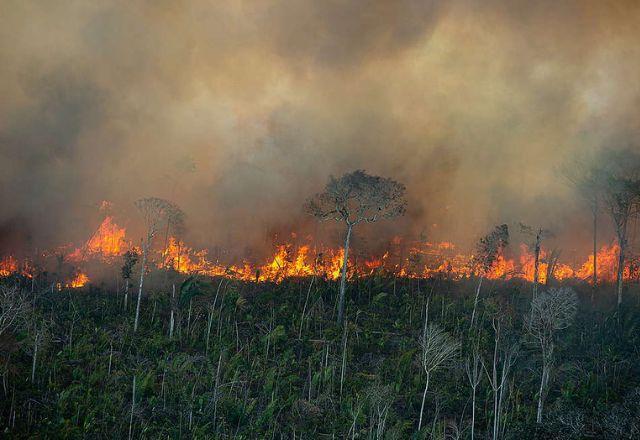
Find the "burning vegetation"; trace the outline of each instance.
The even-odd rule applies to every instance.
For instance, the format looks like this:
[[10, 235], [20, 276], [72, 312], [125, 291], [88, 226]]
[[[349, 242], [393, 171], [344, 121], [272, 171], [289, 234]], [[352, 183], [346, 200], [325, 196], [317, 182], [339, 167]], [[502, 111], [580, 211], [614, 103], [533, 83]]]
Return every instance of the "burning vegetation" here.
[[[169, 236], [166, 241], [151, 252], [151, 265], [157, 269], [170, 270], [187, 275], [198, 275], [259, 282], [279, 282], [287, 278], [317, 276], [330, 280], [340, 279], [344, 258], [344, 250], [340, 248], [321, 248], [314, 245], [312, 237], [308, 237], [309, 243], [301, 244], [292, 242], [279, 244], [274, 249], [272, 255], [262, 262], [243, 261], [238, 263], [228, 263], [212, 259], [206, 249], [194, 249], [177, 237]], [[379, 273], [408, 278], [445, 278], [453, 280], [461, 280], [479, 275], [478, 268], [474, 266], [474, 255], [460, 252], [457, 246], [450, 242], [408, 241], [395, 236], [389, 243], [389, 249], [381, 255], [362, 258], [350, 257], [347, 263], [348, 277], [364, 277]], [[62, 256], [63, 260], [74, 265], [77, 271], [72, 278], [62, 282], [63, 287], [77, 288], [85, 286], [90, 280], [88, 274], [83, 271], [88, 263], [119, 265], [126, 251], [141, 252], [140, 248], [133, 245], [124, 227], [120, 227], [112, 216], [106, 216], [94, 233], [85, 244]], [[484, 275], [487, 279], [494, 280], [522, 279], [530, 282], [534, 281], [535, 254], [526, 244], [522, 243], [515, 249], [501, 249]], [[593, 272], [593, 255], [586, 257], [584, 261], [573, 264], [560, 262], [552, 251], [542, 248], [539, 257], [539, 282], [545, 285], [550, 278], [558, 281], [571, 280], [590, 280]], [[597, 254], [597, 271], [598, 279], [605, 282], [615, 282], [619, 247], [614, 243], [602, 245]], [[34, 275], [33, 260], [9, 255], [0, 259], [0, 277], [20, 275], [30, 278]], [[636, 279], [638, 274], [632, 263], [625, 267], [624, 280]], [[49, 258], [60, 257], [59, 253], [46, 253]], [[513, 255], [507, 255], [510, 250]]]

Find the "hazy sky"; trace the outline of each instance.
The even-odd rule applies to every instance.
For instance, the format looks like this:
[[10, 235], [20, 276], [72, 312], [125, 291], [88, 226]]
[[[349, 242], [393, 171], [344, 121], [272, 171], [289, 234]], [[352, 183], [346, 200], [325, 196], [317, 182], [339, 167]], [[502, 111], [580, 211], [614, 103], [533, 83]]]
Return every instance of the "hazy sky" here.
[[404, 220], [381, 226], [383, 232], [467, 241], [499, 222], [524, 221], [568, 234], [584, 227], [577, 214], [584, 212], [555, 170], [567, 158], [598, 146], [638, 146], [640, 93], [640, 3], [636, 1], [567, 0], [335, 1], [55, 1], [3, 0], [0, 5], [0, 245], [19, 230], [30, 246], [42, 246], [87, 236], [99, 215], [96, 208], [103, 199], [113, 201], [122, 219], [135, 229], [134, 199], [151, 195], [173, 199], [187, 212], [191, 237], [204, 245], [235, 242], [242, 248], [264, 239], [266, 231], [294, 229], [301, 221], [303, 199], [322, 188], [328, 176], [359, 168], [400, 180], [408, 186], [409, 212]]

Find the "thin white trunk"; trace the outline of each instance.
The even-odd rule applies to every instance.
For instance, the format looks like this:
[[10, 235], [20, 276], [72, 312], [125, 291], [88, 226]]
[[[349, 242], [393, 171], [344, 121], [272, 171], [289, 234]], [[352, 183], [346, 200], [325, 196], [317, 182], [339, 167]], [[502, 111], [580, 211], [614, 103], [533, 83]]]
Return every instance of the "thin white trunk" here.
[[133, 431], [132, 433], [133, 426], [133, 422], [135, 403], [136, 383], [136, 379], [135, 374], [133, 378], [132, 395], [132, 402], [131, 407], [130, 420], [128, 438], [130, 440], [132, 439]]
[[475, 295], [474, 304], [471, 321], [470, 328], [470, 329], [474, 327], [475, 323], [476, 316], [478, 303], [479, 303], [479, 299], [482, 285], [484, 277], [481, 275], [477, 286]]
[[31, 383], [35, 383], [35, 377], [36, 367], [37, 357], [40, 339], [40, 334], [39, 331], [36, 335], [34, 347], [34, 351], [32, 363], [31, 382]]
[[174, 308], [175, 298], [175, 282], [172, 286], [172, 296], [171, 305], [170, 320], [169, 339], [173, 339], [174, 328], [175, 322]]
[[427, 392], [428, 391], [430, 375], [427, 371], [426, 376], [427, 378], [425, 388], [423, 393], [419, 419], [418, 432], [420, 432], [422, 424], [425, 404]]
[[144, 277], [146, 266], [147, 254], [150, 243], [149, 244], [150, 239], [148, 237], [147, 240], [143, 245], [143, 257], [142, 259], [138, 295], [137, 300], [135, 317], [134, 324], [134, 332], [136, 332], [138, 328], [139, 322], [139, 316], [140, 310], [141, 300], [143, 289]]
[[347, 338], [347, 324], [349, 323], [345, 323], [343, 337], [343, 350], [341, 370], [340, 381], [340, 398], [341, 398], [343, 390], [343, 386], [346, 370], [346, 360]]

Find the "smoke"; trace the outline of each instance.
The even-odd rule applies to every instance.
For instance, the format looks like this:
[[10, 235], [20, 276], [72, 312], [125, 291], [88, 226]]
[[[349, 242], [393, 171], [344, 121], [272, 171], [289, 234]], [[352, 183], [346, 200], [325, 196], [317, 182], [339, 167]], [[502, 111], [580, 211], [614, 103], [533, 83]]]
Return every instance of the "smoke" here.
[[360, 169], [397, 179], [408, 186], [409, 212], [403, 220], [375, 225], [377, 239], [408, 235], [470, 243], [497, 223], [521, 221], [554, 229], [558, 236], [579, 237], [588, 224], [579, 201], [556, 172], [564, 160], [610, 143], [627, 146], [638, 138], [640, 49], [637, 44], [640, 7], [635, 1], [395, 1], [331, 1], [151, 2], [21, 1], [2, 1], [0, 15], [0, 233], [6, 246], [43, 247], [85, 238], [95, 224], [99, 202], [109, 199], [135, 232], [137, 226], [133, 200], [151, 195], [172, 199], [187, 212], [190, 238], [201, 244], [240, 249], [265, 246], [272, 231], [323, 229], [300, 212], [304, 199], [321, 189], [329, 175]]

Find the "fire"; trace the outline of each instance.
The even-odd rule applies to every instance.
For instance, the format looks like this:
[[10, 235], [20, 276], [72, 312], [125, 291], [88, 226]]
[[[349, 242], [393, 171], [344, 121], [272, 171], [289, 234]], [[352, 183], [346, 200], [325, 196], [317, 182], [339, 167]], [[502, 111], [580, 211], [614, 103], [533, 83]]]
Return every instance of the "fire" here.
[[[316, 276], [335, 281], [341, 277], [344, 255], [343, 248], [327, 248], [317, 249], [311, 245], [313, 237], [306, 237], [307, 244], [284, 243], [277, 246], [271, 256], [261, 262], [242, 261], [235, 264], [226, 264], [210, 259], [207, 250], [195, 250], [176, 237], [169, 237], [164, 246], [150, 257], [158, 269], [169, 269], [184, 274], [195, 274], [248, 281], [279, 282], [286, 278]], [[348, 276], [368, 276], [380, 270], [401, 277], [418, 278], [445, 277], [454, 281], [479, 275], [473, 264], [473, 256], [459, 252], [452, 242], [413, 242], [405, 247], [401, 237], [395, 237], [390, 241], [388, 252], [359, 259], [353, 257], [348, 260]], [[126, 236], [126, 229], [118, 225], [112, 216], [107, 215], [94, 233], [85, 244], [62, 258], [66, 262], [81, 266], [87, 262], [96, 260], [112, 264], [132, 247]], [[534, 280], [535, 258], [533, 251], [523, 243], [516, 258], [509, 258], [504, 252], [500, 252], [490, 269], [484, 274], [488, 279], [503, 280], [519, 278], [530, 282]], [[578, 279], [589, 280], [593, 270], [593, 255], [589, 257], [583, 264], [575, 267], [554, 260], [553, 254], [542, 248], [540, 252], [538, 266], [538, 282], [545, 284], [549, 275], [556, 280]], [[616, 244], [603, 246], [598, 253], [598, 280], [609, 282], [615, 281], [619, 249]], [[0, 259], [0, 278], [16, 274], [32, 278], [36, 271], [29, 260], [20, 261], [12, 255]], [[67, 282], [61, 283], [61, 287], [79, 288], [89, 283], [89, 275], [78, 269], [73, 279]], [[638, 275], [640, 268], [632, 261], [624, 271], [625, 280]], [[297, 237], [292, 234], [294, 242]]]
[[107, 216], [100, 225], [91, 238], [87, 241], [83, 247], [77, 249], [68, 256], [68, 260], [77, 262], [92, 257], [101, 257], [106, 259], [120, 256], [128, 249], [128, 245], [125, 239], [126, 232], [126, 228], [121, 228], [116, 224], [111, 216]]
[[21, 262], [12, 256], [8, 256], [0, 260], [0, 277], [6, 277], [10, 276], [14, 274], [19, 274], [28, 278], [33, 278], [33, 268], [31, 263], [28, 259]]
[[[616, 243], [611, 245], [603, 245], [597, 253], [597, 276], [599, 281], [614, 282], [617, 277], [617, 268], [620, 249]], [[594, 261], [593, 255], [590, 255], [585, 263], [576, 271], [575, 276], [579, 279], [588, 279], [593, 275]], [[631, 275], [629, 267], [625, 267], [623, 274], [625, 279], [630, 279]]]
[[81, 272], [80, 272], [76, 274], [76, 275], [67, 285], [67, 287], [74, 288], [79, 288], [83, 287], [90, 281], [88, 276], [85, 274]]
[[8, 256], [1, 260], [0, 261], [0, 277], [6, 277], [11, 275], [14, 273], [18, 272], [18, 263], [16, 259], [12, 256]]

